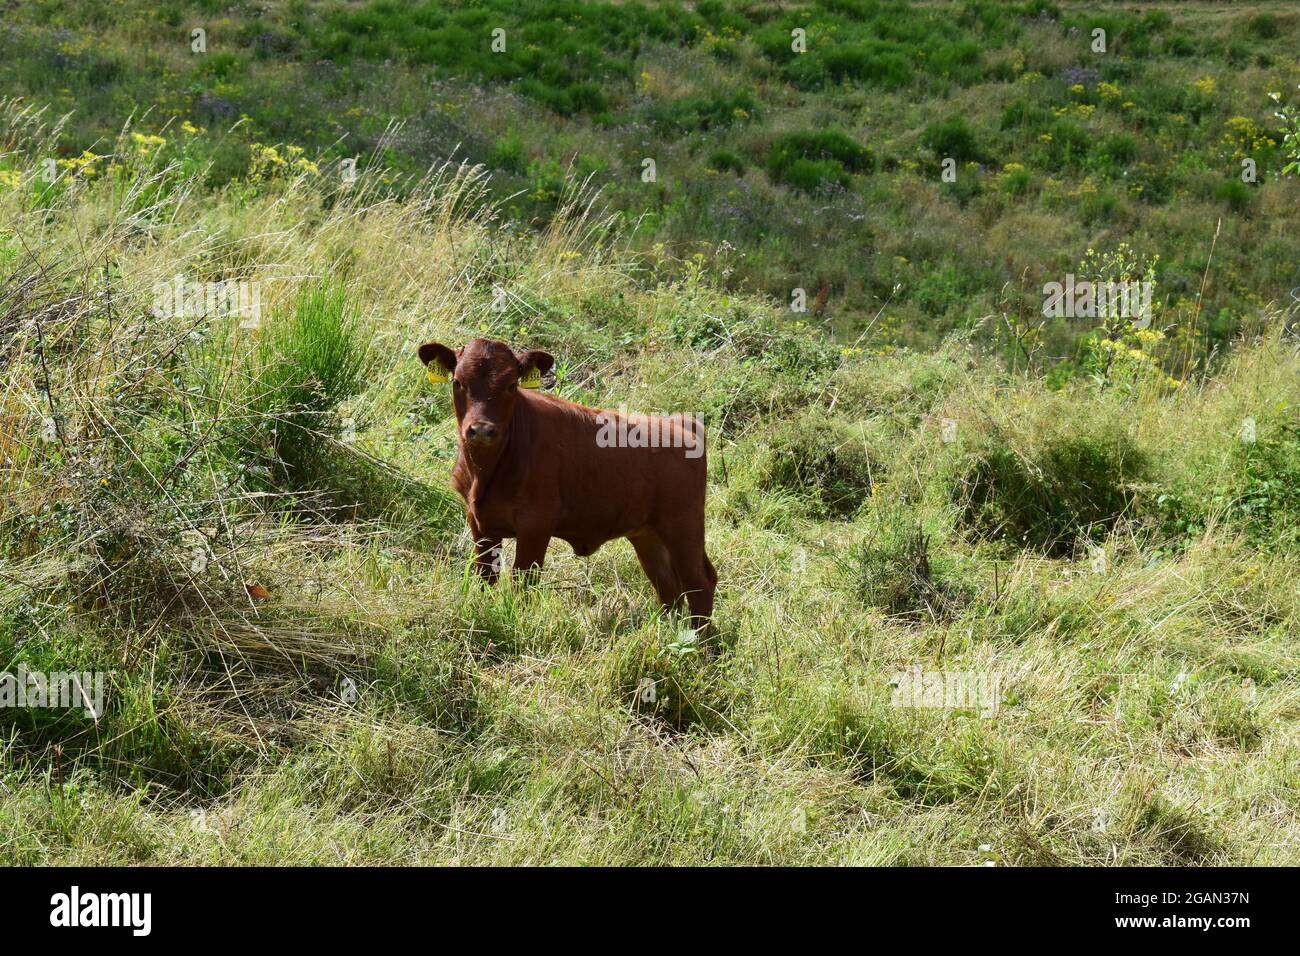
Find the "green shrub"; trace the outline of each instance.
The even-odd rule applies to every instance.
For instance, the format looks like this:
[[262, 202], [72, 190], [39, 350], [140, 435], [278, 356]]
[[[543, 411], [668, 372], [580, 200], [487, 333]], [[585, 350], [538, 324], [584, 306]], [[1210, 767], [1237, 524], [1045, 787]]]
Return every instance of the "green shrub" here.
[[1233, 510], [1244, 521], [1254, 539], [1295, 539], [1300, 531], [1300, 426], [1286, 424], [1273, 434], [1261, 435], [1254, 443], [1242, 443], [1241, 460], [1245, 480]]
[[954, 158], [960, 163], [982, 161], [985, 154], [978, 142], [975, 132], [963, 117], [958, 116], [942, 121], [930, 124], [923, 133], [921, 139], [922, 144], [940, 158]]
[[1280, 32], [1277, 20], [1271, 13], [1260, 13], [1251, 17], [1247, 24], [1250, 34], [1259, 39], [1272, 39], [1277, 37]]
[[200, 63], [196, 71], [196, 75], [210, 77], [217, 80], [228, 81], [231, 77], [242, 72], [246, 69], [246, 63], [238, 54], [228, 51], [213, 51], [200, 58]]
[[320, 457], [326, 440], [335, 436], [341, 426], [334, 416], [341, 403], [361, 392], [366, 380], [367, 346], [361, 341], [357, 310], [348, 303], [344, 286], [319, 283], [305, 286], [291, 315], [274, 317], [259, 343], [260, 391], [256, 407], [262, 419], [274, 426], [272, 437], [276, 467], [288, 487], [307, 489], [329, 477]]
[[1079, 216], [1085, 226], [1092, 227], [1108, 223], [1113, 219], [1120, 205], [1118, 197], [1109, 191], [1100, 191], [1088, 195], [1080, 201]]
[[850, 173], [862, 173], [872, 171], [875, 161], [872, 154], [841, 130], [829, 129], [815, 132], [799, 132], [783, 134], [774, 141], [768, 153], [767, 167], [774, 180], [786, 183], [806, 191], [813, 191], [826, 181], [847, 187]]
[[773, 170], [775, 178], [805, 192], [815, 192], [825, 184], [833, 184], [847, 189], [851, 181], [849, 176], [840, 165], [832, 160], [813, 160], [798, 158], [782, 163], [779, 170]]
[[1214, 191], [1214, 196], [1218, 201], [1225, 202], [1234, 213], [1242, 213], [1247, 211], [1251, 205], [1253, 197], [1250, 187], [1239, 179], [1233, 178], [1219, 184]]
[[1028, 193], [1032, 184], [1032, 173], [1021, 165], [1019, 168], [1005, 170], [999, 179], [999, 184], [1006, 193], [1012, 196], [1022, 196]]
[[1137, 158], [1138, 152], [1137, 140], [1133, 136], [1126, 134], [1114, 134], [1105, 138], [1098, 150], [1098, 154], [1106, 161], [1117, 166], [1123, 166], [1133, 162]]
[[933, 536], [926, 532], [922, 524], [908, 519], [901, 510], [893, 510], [874, 522], [865, 538], [853, 546], [841, 567], [852, 583], [856, 593], [868, 604], [882, 609], [892, 616], [928, 619], [949, 616], [969, 595], [959, 582], [958, 570], [951, 558], [932, 549]]
[[1000, 129], [1005, 130], [1019, 130], [1029, 134], [1036, 134], [1045, 130], [1053, 123], [1054, 117], [1050, 109], [1040, 105], [1031, 103], [1022, 98], [1014, 101], [1003, 108], [1000, 119]]
[[888, 90], [898, 89], [908, 84], [913, 78], [913, 68], [905, 55], [892, 45], [878, 44], [861, 44], [833, 48], [826, 52], [822, 60], [826, 75], [834, 81], [854, 80]]
[[659, 128], [680, 133], [724, 129], [756, 118], [759, 111], [758, 103], [752, 94], [746, 91], [731, 93], [698, 94], [659, 104], [652, 113], [654, 121]]
[[708, 162], [709, 167], [719, 172], [730, 172], [741, 176], [745, 169], [745, 163], [739, 156], [728, 150], [720, 149], [712, 152], [709, 157]]
[[816, 408], [779, 427], [770, 437], [770, 453], [763, 482], [763, 488], [785, 490], [802, 497], [814, 513], [841, 518], [851, 516], [871, 497], [874, 483], [884, 476], [883, 458], [873, 447], [874, 435], [868, 432], [864, 423], [850, 423]]
[[1165, 48], [1173, 56], [1183, 58], [1193, 56], [1196, 51], [1196, 43], [1189, 35], [1182, 33], [1175, 33], [1166, 37]]
[[[912, 290], [915, 301], [928, 312], [945, 315], [949, 310], [964, 310], [972, 298], [992, 286], [989, 271], [964, 262], [945, 262], [941, 264], [922, 263], [923, 273]], [[966, 173], [965, 179], [974, 180], [974, 176]], [[959, 174], [958, 183], [963, 179]]]
[[1137, 496], [1135, 485], [1149, 478], [1151, 467], [1147, 456], [1120, 427], [1077, 424], [1044, 437], [1031, 451], [1017, 448], [998, 435], [987, 436], [984, 447], [977, 453], [951, 491], [961, 510], [964, 523], [978, 534], [1061, 557], [1071, 554], [1079, 537], [1097, 538], [1111, 530], [1126, 515], [1132, 516]]
[[342, 283], [318, 282], [304, 286], [291, 315], [273, 316], [255, 354], [255, 394], [248, 399], [250, 427], [237, 436], [242, 446], [231, 450], [235, 461], [261, 463], [245, 472], [247, 482], [257, 488], [259, 466], [269, 477], [266, 488], [298, 497], [300, 503], [318, 516], [339, 519], [387, 518], [405, 525], [417, 535], [454, 524], [455, 506], [450, 493], [406, 477], [339, 438], [345, 426], [338, 412], [342, 403], [360, 393], [367, 383], [372, 358], [355, 307], [349, 303]]
[[513, 173], [520, 174], [524, 173], [528, 164], [526, 152], [522, 138], [513, 132], [498, 140], [494, 146], [491, 161], [493, 166]]
[[1076, 124], [1067, 120], [1061, 119], [1053, 123], [1046, 134], [1051, 139], [1045, 141], [1040, 140], [1045, 146], [1045, 155], [1044, 160], [1049, 167], [1056, 169], [1083, 163], [1092, 148], [1093, 140], [1089, 132]]

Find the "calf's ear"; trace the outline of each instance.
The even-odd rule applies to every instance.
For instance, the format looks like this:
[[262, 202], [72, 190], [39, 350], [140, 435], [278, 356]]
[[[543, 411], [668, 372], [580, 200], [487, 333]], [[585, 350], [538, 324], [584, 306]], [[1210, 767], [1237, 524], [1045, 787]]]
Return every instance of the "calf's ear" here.
[[550, 353], [540, 350], [534, 349], [515, 354], [518, 362], [519, 385], [526, 388], [540, 388], [542, 375], [551, 370], [554, 365], [554, 358]]
[[436, 362], [436, 367], [434, 371], [440, 370], [450, 375], [455, 369], [457, 362], [456, 352], [440, 343], [430, 342], [419, 346], [418, 351], [419, 359], [424, 365], [428, 366]]

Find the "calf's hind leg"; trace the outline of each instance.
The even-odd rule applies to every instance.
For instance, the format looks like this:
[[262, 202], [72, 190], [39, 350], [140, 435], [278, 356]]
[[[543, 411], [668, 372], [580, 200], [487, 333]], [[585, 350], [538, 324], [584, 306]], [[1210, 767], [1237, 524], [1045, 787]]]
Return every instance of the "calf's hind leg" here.
[[705, 551], [703, 523], [701, 519], [698, 526], [678, 527], [663, 535], [681, 591], [685, 594], [690, 611], [692, 626], [699, 628], [704, 625], [712, 615], [717, 578], [714, 568]]

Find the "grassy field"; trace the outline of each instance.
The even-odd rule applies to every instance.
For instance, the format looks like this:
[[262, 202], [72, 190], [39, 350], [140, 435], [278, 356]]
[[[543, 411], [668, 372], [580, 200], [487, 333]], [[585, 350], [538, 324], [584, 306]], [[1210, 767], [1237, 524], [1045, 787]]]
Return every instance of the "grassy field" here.
[[[0, 706], [0, 864], [1300, 864], [1300, 372], [1291, 289], [1298, 285], [1296, 129], [1300, 11], [1286, 4], [626, 3], [585, 2], [164, 4], [36, 1], [7, 12], [1, 31], [0, 159], [0, 672], [104, 672], [103, 711]], [[424, 381], [415, 345], [484, 335], [555, 354], [555, 393], [587, 404], [703, 414], [709, 428], [708, 546], [721, 582], [711, 636], [664, 616], [625, 541], [582, 561], [557, 542], [537, 587], [483, 588], [450, 484], [456, 432], [447, 392]], [[1152, 325], [1041, 317], [1042, 286], [1067, 274], [1154, 284]], [[186, 283], [246, 282], [260, 297], [257, 319], [211, 307], [158, 309], [178, 275]], [[791, 29], [805, 29], [808, 53], [789, 51]], [[191, 52], [191, 28], [205, 28], [207, 53]], [[1099, 25], [1110, 52], [1089, 50]]]
[[[927, 348], [995, 313], [1026, 321], [1037, 312], [1042, 284], [1077, 266], [1091, 246], [1121, 237], [1157, 261], [1161, 298], [1172, 309], [1202, 308], [1202, 344], [1223, 346], [1299, 283], [1294, 188], [1279, 181], [1284, 158], [1271, 93], [1296, 99], [1300, 7], [1289, 3], [906, 3], [851, 0], [782, 4], [719, 0], [687, 4], [569, 0], [307, 3], [32, 0], [7, 13], [0, 27], [0, 88], [67, 118], [57, 153], [93, 175], [129, 118], [134, 130], [166, 139], [158, 148], [214, 188], [241, 177], [251, 163], [302, 162], [337, 180], [344, 157], [401, 191], [407, 178], [451, 157], [490, 168], [502, 218], [526, 229], [555, 216], [568, 177], [591, 176], [639, 249], [682, 261], [704, 254], [729, 291], [762, 293], [789, 304], [796, 288], [818, 302], [816, 321], [845, 335], [875, 318], [878, 342]], [[1054, 322], [1042, 331], [1034, 366], [1074, 372], [1085, 329]], [[1222, 219], [1215, 281], [1201, 290], [1211, 238]], [[1256, 182], [1241, 182], [1243, 159], [1256, 163]], [[1016, 334], [998, 325], [1003, 348], [1014, 351]], [[1106, 30], [1105, 53], [1093, 52], [1095, 29]], [[945, 158], [956, 164], [955, 182], [941, 178]], [[803, 30], [804, 54], [793, 52], [793, 30]], [[194, 52], [195, 29], [203, 30], [203, 53]]]

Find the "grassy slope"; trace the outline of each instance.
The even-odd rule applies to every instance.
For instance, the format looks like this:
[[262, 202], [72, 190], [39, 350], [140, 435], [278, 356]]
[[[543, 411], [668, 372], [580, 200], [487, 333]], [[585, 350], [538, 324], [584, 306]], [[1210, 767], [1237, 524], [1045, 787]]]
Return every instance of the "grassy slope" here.
[[[577, 196], [537, 235], [495, 229], [476, 174], [444, 170], [390, 202], [364, 181], [347, 195], [310, 174], [240, 182], [217, 193], [129, 136], [115, 147], [125, 169], [46, 195], [0, 190], [0, 667], [109, 669], [109, 710], [98, 723], [72, 714], [0, 711], [0, 860], [7, 862], [601, 862], [1100, 863], [1297, 862], [1300, 518], [1297, 357], [1269, 311], [1217, 372], [1172, 387], [1150, 362], [1123, 352], [1104, 373], [1051, 390], [1040, 379], [1004, 371], [980, 341], [957, 336], [933, 352], [842, 347], [762, 298], [736, 294], [703, 262], [645, 259]], [[486, 591], [466, 576], [467, 544], [444, 495], [454, 440], [446, 397], [424, 384], [411, 347], [428, 336], [456, 341], [483, 332], [553, 350], [563, 367], [557, 391], [580, 402], [705, 412], [712, 432], [709, 545], [721, 578], [718, 647], [712, 654], [657, 615], [631, 550], [620, 541], [582, 562], [557, 545], [536, 592]], [[260, 278], [264, 326], [148, 318], [153, 283], [177, 274]], [[916, 663], [928, 669], [1000, 675], [998, 715], [891, 707], [890, 675]], [[0, 142], [28, 167], [48, 151], [46, 132], [6, 111]], [[193, 574], [183, 532], [210, 527], [210, 565]], [[42, 441], [46, 375], [60, 438]], [[506, 277], [518, 298], [495, 312], [492, 285]], [[1245, 417], [1256, 419], [1257, 442], [1240, 441]], [[266, 586], [270, 600], [250, 601], [244, 583]], [[928, 534], [926, 574], [912, 535]]]
[[[553, 216], [566, 168], [593, 175], [647, 250], [661, 243], [675, 257], [720, 255], [729, 284], [789, 301], [794, 288], [825, 293], [816, 320], [856, 330], [888, 304], [872, 330], [877, 342], [933, 345], [944, 333], [1004, 312], [1025, 322], [1037, 312], [1042, 284], [1078, 267], [1087, 249], [1126, 240], [1157, 264], [1162, 302], [1185, 319], [1194, 306], [1216, 221], [1223, 219], [1216, 277], [1203, 292], [1200, 337], [1226, 343], [1258, 310], [1296, 288], [1295, 183], [1282, 182], [1272, 92], [1295, 95], [1300, 14], [1293, 4], [1211, 4], [928, 4], [835, 0], [776, 8], [730, 0], [699, 4], [552, 2], [388, 3], [80, 3], [40, 0], [20, 7], [0, 28], [0, 75], [4, 89], [72, 115], [58, 152], [71, 159], [89, 147], [103, 153], [130, 113], [147, 132], [162, 130], [195, 163], [212, 158], [211, 182], [224, 181], [246, 167], [251, 143], [296, 143], [331, 176], [340, 157], [361, 155], [364, 168], [391, 120], [404, 123], [375, 166], [415, 173], [453, 153], [493, 168], [504, 215], [525, 224]], [[839, 128], [870, 152], [870, 164], [836, 167], [804, 138], [800, 168], [781, 162], [787, 137]], [[1050, 323], [1035, 363], [1049, 366], [1077, 358], [1077, 327]], [[961, 163], [957, 183], [940, 182], [939, 161], [950, 154]], [[808, 53], [790, 53], [789, 31], [808, 29]], [[189, 30], [206, 28], [208, 53], [191, 53]], [[1240, 183], [1241, 159], [1257, 161], [1257, 185]], [[1090, 31], [1108, 30], [1108, 53], [1090, 52]], [[490, 29], [507, 30], [507, 51], [491, 53]], [[657, 161], [657, 182], [641, 181], [646, 157]], [[205, 130], [193, 136], [179, 134], [181, 121]]]

